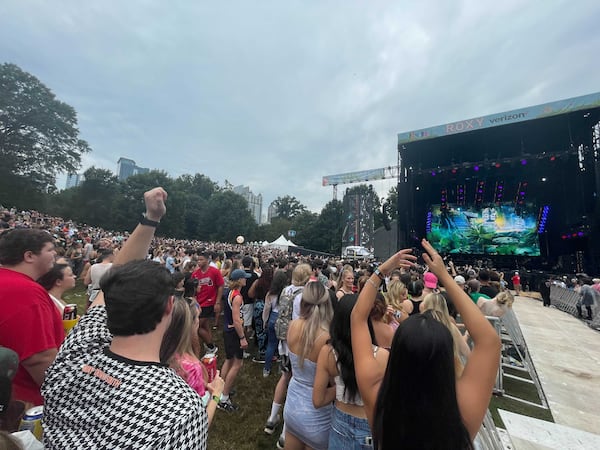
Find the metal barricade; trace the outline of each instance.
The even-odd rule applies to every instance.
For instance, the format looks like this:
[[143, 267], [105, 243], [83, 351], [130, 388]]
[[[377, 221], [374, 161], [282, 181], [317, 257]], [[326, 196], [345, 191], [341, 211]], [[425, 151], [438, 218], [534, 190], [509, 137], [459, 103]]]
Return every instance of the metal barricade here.
[[[560, 287], [553, 284], [550, 288], [550, 296], [551, 304], [562, 311], [566, 312], [578, 318], [577, 304], [581, 297], [578, 293], [572, 290]], [[600, 316], [597, 300], [592, 307], [592, 315], [593, 319], [589, 325], [596, 330], [600, 330]]]
[[[532, 360], [525, 340], [516, 316], [513, 310], [509, 309], [507, 313], [500, 320], [503, 326], [502, 343], [503, 341], [503, 360], [508, 360], [501, 363], [502, 368], [509, 367], [518, 371], [527, 372], [530, 378], [525, 378], [503, 372], [503, 377], [515, 379], [520, 381], [534, 384], [536, 388], [541, 404], [534, 403], [523, 399], [504, 394], [505, 397], [524, 403], [546, 409], [548, 409], [548, 403], [536, 370]], [[516, 355], [523, 367], [521, 367], [510, 364], [511, 358], [516, 359], [511, 355]]]
[[480, 429], [474, 440], [474, 445], [477, 450], [503, 450], [503, 444], [493, 420], [492, 416], [489, 410], [488, 410], [485, 415]]

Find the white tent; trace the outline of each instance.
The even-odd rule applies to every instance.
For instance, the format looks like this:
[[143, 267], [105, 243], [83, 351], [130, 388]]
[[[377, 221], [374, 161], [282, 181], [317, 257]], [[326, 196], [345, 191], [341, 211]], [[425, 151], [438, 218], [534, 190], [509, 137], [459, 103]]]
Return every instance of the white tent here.
[[282, 235], [280, 235], [276, 240], [268, 244], [269, 247], [277, 248], [282, 250], [287, 251], [289, 246], [297, 246], [293, 242], [287, 239]]

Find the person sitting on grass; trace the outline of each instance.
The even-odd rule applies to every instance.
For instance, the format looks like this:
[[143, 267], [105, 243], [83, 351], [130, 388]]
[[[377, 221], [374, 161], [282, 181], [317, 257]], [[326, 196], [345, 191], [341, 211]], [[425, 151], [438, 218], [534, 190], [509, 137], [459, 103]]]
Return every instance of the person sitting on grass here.
[[439, 322], [428, 312], [412, 316], [400, 324], [395, 334], [385, 372], [373, 354], [367, 319], [376, 294], [386, 274], [398, 267], [411, 267], [416, 259], [411, 249], [401, 250], [379, 266], [380, 273], [372, 276], [361, 293], [351, 315], [352, 348], [358, 387], [373, 434], [375, 449], [425, 448], [430, 449], [473, 449], [473, 440], [480, 428], [489, 403], [499, 364], [501, 343], [497, 333], [480, 311], [448, 273], [442, 256], [423, 238], [423, 259], [445, 288], [462, 318], [475, 344], [461, 377], [457, 379], [455, 373], [454, 346], [452, 335], [446, 326]]

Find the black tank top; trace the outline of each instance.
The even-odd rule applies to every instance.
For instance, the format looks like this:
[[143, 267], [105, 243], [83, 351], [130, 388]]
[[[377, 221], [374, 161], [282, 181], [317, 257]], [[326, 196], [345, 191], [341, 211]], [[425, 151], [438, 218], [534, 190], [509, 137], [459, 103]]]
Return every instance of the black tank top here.
[[409, 299], [413, 305], [413, 309], [409, 316], [411, 316], [419, 313], [419, 307], [422, 302], [422, 300], [418, 301], [415, 301], [411, 298]]

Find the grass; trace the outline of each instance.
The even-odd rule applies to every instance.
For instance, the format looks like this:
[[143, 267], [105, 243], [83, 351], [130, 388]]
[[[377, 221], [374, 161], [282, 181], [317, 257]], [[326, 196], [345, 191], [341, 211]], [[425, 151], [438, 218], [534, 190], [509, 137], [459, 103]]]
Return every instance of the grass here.
[[[274, 449], [281, 430], [279, 429], [271, 436], [266, 435], [263, 430], [267, 418], [270, 412], [273, 394], [278, 378], [278, 365], [274, 364], [270, 378], [262, 378], [262, 364], [254, 363], [249, 359], [244, 361], [244, 365], [238, 375], [235, 388], [237, 392], [232, 401], [239, 406], [239, 410], [233, 413], [227, 413], [219, 409], [209, 431], [208, 449], [217, 450], [228, 450], [232, 449], [251, 450]], [[496, 425], [500, 427], [505, 427], [497, 410], [502, 409], [552, 422], [553, 418], [550, 410], [539, 408], [500, 396], [493, 396], [489, 407]], [[506, 394], [540, 404], [536, 388], [532, 384], [508, 378], [504, 379], [504, 387]], [[76, 288], [63, 297], [69, 303], [76, 303], [80, 312], [85, 311], [86, 296], [84, 287], [79, 281]], [[223, 362], [222, 324], [214, 334], [215, 340], [220, 349], [219, 368]], [[505, 372], [528, 378], [526, 373], [507, 368]], [[251, 341], [251, 352], [255, 350]]]

